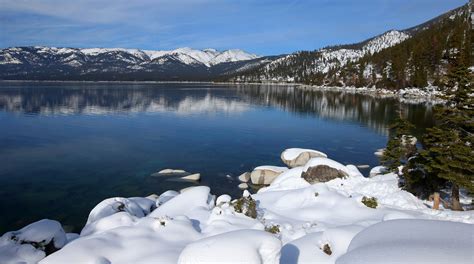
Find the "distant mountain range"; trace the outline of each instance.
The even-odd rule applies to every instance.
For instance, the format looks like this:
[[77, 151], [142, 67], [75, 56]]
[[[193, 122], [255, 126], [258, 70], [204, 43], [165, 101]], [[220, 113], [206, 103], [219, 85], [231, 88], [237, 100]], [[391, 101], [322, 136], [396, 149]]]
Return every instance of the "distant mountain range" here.
[[[287, 55], [270, 56], [262, 57], [239, 50], [218, 51], [214, 49], [197, 50], [189, 48], [184, 48], [168, 51], [159, 51], [113, 48], [109, 49], [99, 48], [86, 49], [43, 47], [14, 47], [0, 50], [0, 79], [33, 80], [120, 80], [141, 81], [145, 80], [158, 81], [204, 81], [213, 80], [239, 82], [291, 82], [330, 86], [376, 86], [399, 89], [406, 87], [423, 87], [431, 85], [438, 85], [446, 69], [449, 58], [458, 53], [468, 53], [467, 47], [471, 47], [471, 6], [467, 4], [420, 25], [406, 30], [393, 30], [356, 44], [333, 46], [313, 51], [302, 51]], [[470, 55], [465, 55], [467, 64], [472, 65]]]
[[241, 71], [247, 67], [254, 67], [268, 61], [272, 57], [262, 57], [239, 50], [228, 50], [220, 52], [214, 49], [197, 50], [189, 48], [184, 48], [168, 51], [162, 51], [115, 48], [89, 48], [85, 49], [71, 48], [37, 47], [20, 47], [8, 48], [0, 50], [0, 79], [36, 80], [209, 80], [216, 77]]

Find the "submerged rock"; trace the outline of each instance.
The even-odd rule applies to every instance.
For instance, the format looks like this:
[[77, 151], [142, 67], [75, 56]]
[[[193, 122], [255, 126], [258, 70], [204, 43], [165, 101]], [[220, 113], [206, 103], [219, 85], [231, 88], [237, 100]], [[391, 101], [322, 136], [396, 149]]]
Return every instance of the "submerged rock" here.
[[328, 158], [326, 154], [316, 150], [309, 149], [293, 148], [292, 148], [284, 150], [281, 155], [281, 159], [288, 167], [292, 168], [300, 166], [304, 166], [311, 158], [320, 157]]
[[289, 169], [285, 167], [269, 166], [259, 166], [254, 169], [250, 175], [251, 181], [253, 184], [264, 185], [268, 185], [272, 183], [274, 179], [282, 173], [288, 170]]

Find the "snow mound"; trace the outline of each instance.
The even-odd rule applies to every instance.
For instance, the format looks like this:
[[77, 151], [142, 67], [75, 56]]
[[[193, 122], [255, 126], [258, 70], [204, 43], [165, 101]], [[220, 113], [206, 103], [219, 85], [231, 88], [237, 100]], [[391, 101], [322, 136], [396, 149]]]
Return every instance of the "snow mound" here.
[[282, 154], [282, 157], [287, 160], [292, 160], [297, 158], [301, 153], [308, 152], [317, 154], [323, 157], [327, 157], [328, 156], [324, 153], [316, 150], [309, 149], [295, 148], [288, 148], [290, 149], [286, 149]]
[[5, 233], [0, 239], [0, 263], [4, 264], [15, 263], [36, 263], [45, 257], [47, 249], [52, 246], [57, 249], [62, 248], [67, 242], [66, 235], [59, 222], [46, 219], [44, 219], [31, 224], [19, 230]]
[[119, 197], [110, 198], [103, 201], [96, 205], [90, 213], [86, 225], [87, 225], [107, 216], [114, 214], [118, 212], [124, 211], [134, 216], [138, 217], [142, 217], [145, 215], [143, 209], [136, 203], [130, 199]]
[[196, 229], [195, 229], [191, 220], [185, 217], [181, 217], [173, 219], [169, 218], [154, 218], [144, 217], [131, 226], [125, 226], [114, 228], [99, 234], [95, 234], [79, 238], [66, 245], [65, 247], [42, 260], [40, 264], [65, 263], [106, 263], [122, 264], [135, 263], [176, 263], [182, 249], [188, 244], [202, 237]]
[[281, 243], [279, 239], [267, 232], [255, 230], [239, 230], [218, 235], [206, 238], [190, 244], [184, 248], [179, 258], [178, 263], [182, 264], [215, 263], [253, 263], [272, 264], [279, 263]]
[[339, 258], [335, 263], [342, 264], [349, 263], [353, 264], [378, 263], [447, 263], [472, 263], [474, 259], [474, 229], [471, 225], [460, 223], [441, 221], [419, 220], [394, 220], [380, 223], [367, 228], [356, 235], [349, 245], [348, 252]]

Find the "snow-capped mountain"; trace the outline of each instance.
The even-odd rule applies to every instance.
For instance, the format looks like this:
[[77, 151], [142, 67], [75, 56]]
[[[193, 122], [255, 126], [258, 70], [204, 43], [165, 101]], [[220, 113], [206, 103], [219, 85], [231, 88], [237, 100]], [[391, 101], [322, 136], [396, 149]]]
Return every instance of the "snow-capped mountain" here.
[[[357, 44], [330, 47], [321, 49], [313, 52], [302, 52], [291, 54], [268, 63], [264, 67], [257, 78], [260, 80], [273, 81], [287, 81], [291, 82], [295, 80], [297, 75], [303, 74], [327, 73], [332, 69], [346, 65], [347, 63], [356, 61], [369, 54], [373, 54], [402, 42], [411, 37], [403, 31], [391, 30], [381, 35]], [[245, 80], [245, 76], [241, 77], [237, 77], [237, 80]]]
[[62, 48], [38, 46], [34, 47], [14, 47], [0, 50], [0, 78], [7, 79], [74, 79], [123, 80], [207, 80], [223, 74], [221, 68], [229, 71], [233, 70], [233, 63], [237, 67], [242, 67], [242, 63], [259, 61], [260, 57], [237, 49], [221, 51], [210, 49], [199, 50], [188, 48], [181, 48], [173, 50], [149, 50], [114, 48]]
[[[447, 58], [452, 57], [454, 52], [467, 50], [461, 47], [470, 45], [468, 40], [471, 28], [469, 7], [466, 5], [448, 12], [417, 26], [404, 30], [391, 30], [377, 36], [355, 44], [332, 46], [313, 51], [303, 51], [284, 56], [261, 65], [244, 71], [238, 72], [229, 78], [229, 80], [239, 82], [294, 82], [327, 86], [372, 86], [399, 89], [409, 87], [425, 87], [439, 83], [439, 79], [445, 72]], [[459, 47], [452, 47], [453, 43], [461, 43]], [[463, 40], [468, 43], [462, 44]]]

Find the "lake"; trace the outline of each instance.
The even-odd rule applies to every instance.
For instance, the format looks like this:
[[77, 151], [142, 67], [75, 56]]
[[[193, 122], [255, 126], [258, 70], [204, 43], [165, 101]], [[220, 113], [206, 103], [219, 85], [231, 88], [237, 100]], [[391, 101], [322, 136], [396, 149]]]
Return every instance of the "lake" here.
[[[119, 196], [127, 197], [159, 194], [169, 189], [178, 190], [195, 184], [187, 182], [172, 181], [165, 177], [150, 177], [152, 173], [165, 168], [172, 168], [201, 173], [201, 184], [211, 187], [213, 194], [227, 193], [235, 197], [241, 194], [236, 176], [259, 165], [283, 165], [279, 154], [288, 147], [313, 148], [327, 153], [329, 157], [345, 164], [377, 166], [379, 161], [373, 152], [385, 146], [388, 134], [388, 126], [395, 117], [399, 102], [393, 98], [379, 99], [366, 95], [324, 91], [304, 91], [291, 85], [237, 85], [198, 83], [80, 83], [0, 82], [0, 213], [0, 234], [43, 218], [55, 219], [66, 225], [68, 230], [79, 231], [86, 220], [89, 212], [96, 204], [105, 198]], [[418, 127], [414, 134], [420, 135], [433, 121], [431, 106], [426, 104], [402, 104], [403, 114]], [[369, 169], [360, 169], [366, 176]]]

